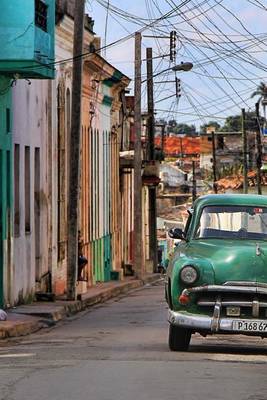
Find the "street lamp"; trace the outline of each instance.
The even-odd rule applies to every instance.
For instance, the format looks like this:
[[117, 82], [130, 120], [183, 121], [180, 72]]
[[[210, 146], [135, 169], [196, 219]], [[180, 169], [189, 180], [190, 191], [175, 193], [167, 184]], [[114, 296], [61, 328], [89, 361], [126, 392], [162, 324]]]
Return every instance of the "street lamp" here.
[[193, 63], [189, 62], [181, 62], [181, 63], [172, 67], [170, 67], [157, 73], [152, 76], [155, 77], [163, 73], [171, 70], [175, 72], [178, 71], [182, 71], [186, 72], [190, 71], [193, 67]]
[[184, 72], [190, 71], [193, 67], [193, 63], [189, 62], [181, 62], [181, 64], [176, 65], [170, 69], [174, 70], [172, 71], [186, 71]]
[[[153, 78], [158, 76], [159, 75], [163, 73], [171, 70], [175, 72], [180, 71], [188, 72], [189, 71], [193, 68], [193, 63], [189, 62], [181, 62], [181, 63], [158, 72], [159, 73], [153, 74]], [[143, 83], [147, 81], [147, 79], [143, 81], [141, 82]]]

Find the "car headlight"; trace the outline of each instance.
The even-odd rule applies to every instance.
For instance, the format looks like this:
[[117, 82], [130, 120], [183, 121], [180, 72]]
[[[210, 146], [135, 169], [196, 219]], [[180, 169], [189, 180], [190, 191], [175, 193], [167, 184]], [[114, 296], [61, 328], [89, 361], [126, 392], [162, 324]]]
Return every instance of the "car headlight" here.
[[198, 272], [196, 268], [193, 266], [189, 265], [184, 267], [183, 267], [180, 272], [180, 278], [183, 283], [188, 285], [196, 282], [198, 278]]

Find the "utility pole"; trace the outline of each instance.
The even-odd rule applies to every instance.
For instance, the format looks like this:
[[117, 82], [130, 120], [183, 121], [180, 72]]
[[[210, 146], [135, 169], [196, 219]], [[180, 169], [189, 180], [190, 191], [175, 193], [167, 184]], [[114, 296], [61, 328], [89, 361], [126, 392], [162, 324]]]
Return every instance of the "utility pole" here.
[[262, 157], [262, 152], [261, 133], [259, 115], [259, 103], [258, 101], [255, 105], [256, 115], [257, 130], [256, 134], [257, 150], [257, 163], [256, 161], [257, 167], [257, 182], [258, 194], [260, 195], [262, 194], [261, 181], [261, 177]]
[[[155, 130], [154, 109], [153, 86], [153, 59], [152, 48], [146, 48], [147, 70], [147, 92], [148, 114], [148, 144], [149, 142], [148, 160], [153, 162], [155, 160], [154, 141]], [[149, 233], [150, 241], [149, 239], [150, 258], [153, 264], [153, 272], [157, 272], [157, 223], [156, 200], [156, 187], [152, 186], [154, 187], [149, 188]]]
[[164, 156], [164, 147], [165, 131], [165, 124], [162, 124], [161, 127], [161, 148], [163, 156]]
[[142, 228], [143, 225], [142, 220], [142, 179], [141, 175], [142, 159], [141, 134], [141, 39], [141, 33], [136, 31], [135, 36], [135, 72], [134, 95], [135, 100], [134, 105], [134, 130], [135, 134], [134, 157], [134, 241], [133, 245], [134, 267], [135, 274], [137, 278], [143, 278], [143, 273]]
[[213, 163], [213, 187], [214, 193], [217, 193], [217, 183], [216, 185], [217, 178], [217, 174], [216, 155], [215, 138], [215, 134], [216, 133], [212, 132], [212, 145]]
[[148, 142], [149, 146], [148, 157], [149, 160], [153, 160], [155, 159], [154, 148], [154, 131], [155, 127], [154, 114], [154, 109], [153, 86], [153, 71], [152, 48], [148, 48], [146, 49], [147, 71], [147, 91], [148, 113]]
[[242, 124], [242, 128], [243, 148], [243, 192], [245, 194], [249, 193], [248, 192], [248, 179], [247, 172], [248, 174], [247, 156], [248, 152], [247, 145], [247, 137], [245, 121], [245, 110], [246, 109], [242, 108], [242, 116], [241, 120]]
[[68, 202], [68, 255], [67, 278], [67, 300], [76, 300], [77, 263], [78, 259], [78, 220], [79, 214], [78, 210], [79, 198], [80, 176], [80, 142], [81, 120], [81, 101], [83, 60], [80, 56], [83, 52], [84, 11], [85, 0], [75, 0], [74, 21], [73, 60], [72, 93], [71, 126], [70, 149], [69, 181]]
[[192, 203], [194, 203], [196, 199], [197, 192], [196, 191], [196, 179], [195, 166], [195, 162], [193, 159], [192, 164], [192, 179], [193, 177], [192, 182]]

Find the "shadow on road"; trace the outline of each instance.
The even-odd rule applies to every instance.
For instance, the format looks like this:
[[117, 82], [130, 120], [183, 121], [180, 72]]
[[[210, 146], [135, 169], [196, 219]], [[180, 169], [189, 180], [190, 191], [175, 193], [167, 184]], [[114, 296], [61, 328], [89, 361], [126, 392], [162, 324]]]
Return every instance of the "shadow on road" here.
[[258, 339], [246, 337], [239, 337], [235, 339], [226, 336], [222, 338], [208, 338], [206, 339], [197, 337], [195, 341], [193, 336], [192, 342], [189, 349], [189, 352], [201, 353], [220, 354], [227, 354], [250, 355], [256, 355], [267, 356], [267, 339]]

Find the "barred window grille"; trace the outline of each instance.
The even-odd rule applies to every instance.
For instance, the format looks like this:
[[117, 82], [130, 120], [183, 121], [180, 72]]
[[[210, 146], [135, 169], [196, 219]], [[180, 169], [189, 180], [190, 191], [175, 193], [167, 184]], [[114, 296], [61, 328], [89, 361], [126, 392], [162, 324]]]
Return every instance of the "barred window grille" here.
[[44, 31], [47, 32], [47, 22], [48, 6], [41, 0], [35, 0], [35, 25]]

